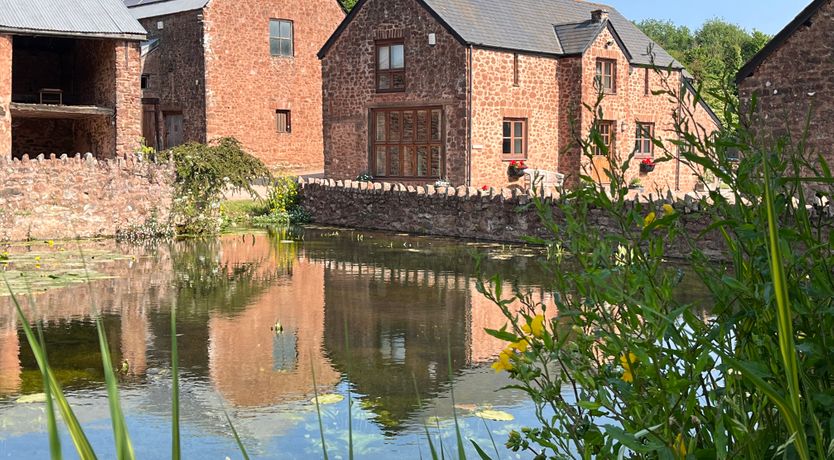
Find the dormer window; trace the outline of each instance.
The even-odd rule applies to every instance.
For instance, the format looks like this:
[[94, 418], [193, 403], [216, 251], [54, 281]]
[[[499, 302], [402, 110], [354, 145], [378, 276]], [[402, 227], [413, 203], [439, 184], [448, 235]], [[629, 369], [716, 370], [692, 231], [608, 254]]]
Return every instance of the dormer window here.
[[400, 92], [405, 90], [405, 74], [404, 43], [402, 39], [394, 40], [378, 41], [376, 44], [376, 87], [378, 92]]
[[595, 82], [597, 89], [607, 94], [612, 94], [616, 93], [616, 73], [617, 63], [615, 60], [607, 59], [598, 59], [596, 62], [596, 69]]

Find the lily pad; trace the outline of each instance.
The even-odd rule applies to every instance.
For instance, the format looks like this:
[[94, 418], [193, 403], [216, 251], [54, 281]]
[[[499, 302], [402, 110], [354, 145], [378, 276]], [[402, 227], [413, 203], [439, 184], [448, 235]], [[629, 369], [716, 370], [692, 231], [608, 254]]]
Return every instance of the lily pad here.
[[[324, 394], [318, 396], [318, 403], [321, 405], [330, 404], [334, 404], [340, 402], [344, 400], [344, 396], [337, 394]], [[316, 403], [316, 398], [313, 398], [309, 401], [314, 404]]]
[[16, 403], [22, 404], [37, 403], [41, 403], [46, 401], [46, 397], [45, 393], [36, 393], [22, 396], [16, 399]]
[[476, 416], [486, 419], [490, 420], [499, 421], [510, 421], [514, 420], [514, 416], [506, 412], [497, 410], [491, 410], [483, 410], [475, 413]]

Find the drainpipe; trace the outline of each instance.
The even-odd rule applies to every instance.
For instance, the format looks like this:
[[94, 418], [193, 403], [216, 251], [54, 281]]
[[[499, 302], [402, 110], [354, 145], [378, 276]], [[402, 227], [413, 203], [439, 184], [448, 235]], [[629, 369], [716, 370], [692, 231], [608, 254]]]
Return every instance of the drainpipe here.
[[[680, 143], [682, 140], [681, 133], [678, 131], [677, 136], [679, 143], [676, 147], [676, 161], [675, 184], [675, 191], [680, 191], [680, 181], [681, 159], [681, 147]], [[678, 106], [677, 110], [678, 114], [678, 123], [680, 123], [682, 112], [682, 101], [684, 96], [683, 91], [687, 91], [686, 84], [684, 80], [686, 78], [681, 71], [680, 73], [681, 81], [681, 93], [678, 99]]]
[[473, 114], [472, 106], [473, 76], [473, 71], [472, 67], [473, 61], [473, 48], [470, 43], [468, 51], [468, 56], [469, 66], [468, 73], [467, 116], [467, 126], [466, 179], [466, 185], [471, 187], [472, 155], [472, 112]]

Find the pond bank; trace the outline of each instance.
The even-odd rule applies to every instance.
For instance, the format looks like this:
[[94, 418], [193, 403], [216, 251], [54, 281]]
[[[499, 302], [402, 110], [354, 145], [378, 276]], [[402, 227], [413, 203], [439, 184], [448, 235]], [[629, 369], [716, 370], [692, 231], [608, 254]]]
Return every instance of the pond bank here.
[[[517, 190], [501, 189], [482, 190], [471, 187], [406, 186], [402, 184], [376, 183], [327, 179], [299, 180], [301, 187], [301, 204], [310, 214], [314, 223], [361, 229], [368, 229], [513, 243], [524, 242], [526, 237], [552, 238], [547, 228], [543, 225], [530, 196]], [[719, 231], [704, 232], [711, 223], [709, 216], [698, 211], [703, 204], [690, 195], [682, 198], [659, 199], [643, 204], [647, 209], [661, 209], [664, 204], [670, 204], [683, 215], [681, 221], [709, 258], [720, 259], [727, 253], [724, 240]], [[590, 217], [602, 232], [615, 232], [614, 223], [604, 210], [591, 211]], [[690, 247], [668, 241], [667, 255], [682, 258], [690, 254]], [[563, 222], [564, 216], [555, 198], [548, 194], [544, 199], [551, 208], [554, 221], [558, 224]]]

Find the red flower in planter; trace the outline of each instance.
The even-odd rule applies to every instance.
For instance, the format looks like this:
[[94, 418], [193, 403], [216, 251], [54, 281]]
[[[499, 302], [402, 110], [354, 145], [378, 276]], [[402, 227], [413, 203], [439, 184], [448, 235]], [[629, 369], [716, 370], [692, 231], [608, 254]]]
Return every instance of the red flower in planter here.
[[483, 191], [487, 191], [489, 190], [489, 186], [487, 185], [483, 185], [482, 189]]
[[646, 158], [642, 160], [641, 164], [642, 164], [646, 166], [655, 166], [655, 164], [651, 158]]

